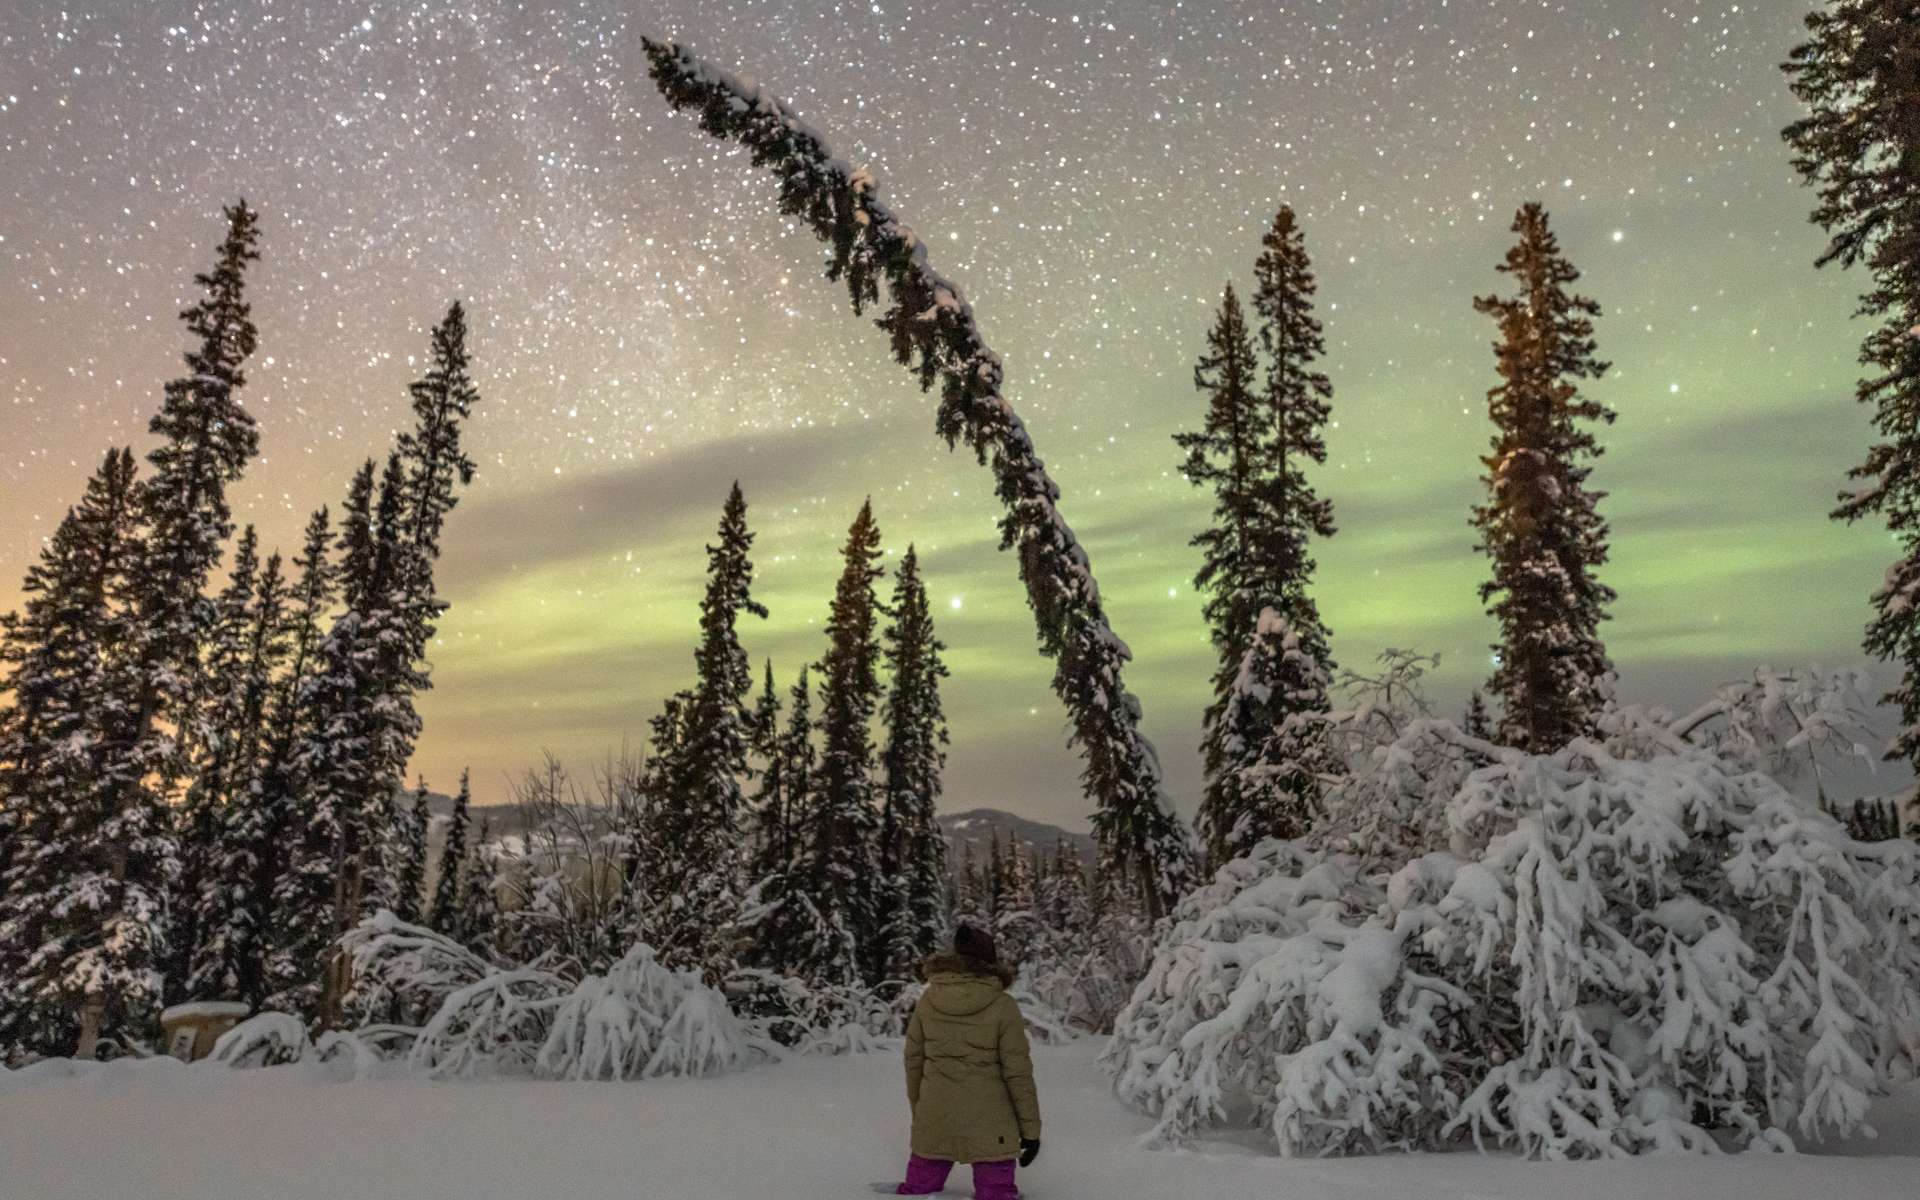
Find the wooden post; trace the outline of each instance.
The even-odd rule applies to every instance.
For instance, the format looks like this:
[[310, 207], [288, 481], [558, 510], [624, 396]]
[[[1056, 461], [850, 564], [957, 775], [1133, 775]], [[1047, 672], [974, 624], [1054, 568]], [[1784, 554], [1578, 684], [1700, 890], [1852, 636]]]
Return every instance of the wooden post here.
[[98, 1050], [99, 1036], [104, 1017], [105, 998], [97, 993], [89, 993], [83, 1002], [80, 1012], [80, 1032], [75, 1057], [82, 1060], [96, 1058]]

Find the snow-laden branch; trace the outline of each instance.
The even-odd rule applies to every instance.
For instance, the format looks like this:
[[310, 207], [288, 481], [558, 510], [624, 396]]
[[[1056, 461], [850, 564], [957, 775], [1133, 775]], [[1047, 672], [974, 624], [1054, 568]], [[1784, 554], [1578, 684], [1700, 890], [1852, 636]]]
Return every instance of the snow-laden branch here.
[[992, 470], [1005, 513], [1001, 521], [1002, 547], [1016, 550], [1043, 651], [1056, 661], [1054, 688], [1070, 712], [1074, 741], [1084, 754], [1083, 783], [1098, 805], [1092, 823], [1106, 850], [1134, 871], [1158, 906], [1166, 906], [1183, 890], [1191, 870], [1184, 833], [1161, 795], [1161, 772], [1155, 752], [1138, 728], [1141, 709], [1120, 678], [1131, 653], [1108, 624], [1085, 550], [1058, 509], [1059, 489], [1046, 470], [1023, 423], [1002, 394], [1003, 364], [985, 341], [960, 287], [931, 267], [924, 241], [880, 199], [873, 175], [835, 158], [823, 137], [757, 84], [710, 65], [679, 44], [645, 41], [652, 77], [672, 107], [697, 111], [702, 128], [717, 138], [739, 142], [778, 179], [781, 211], [802, 219], [831, 250], [826, 277], [845, 283], [856, 314], [879, 300], [879, 280], [886, 280], [889, 305], [875, 323], [889, 335], [895, 359], [915, 372], [923, 389], [941, 388], [936, 428], [951, 446], [963, 439]]

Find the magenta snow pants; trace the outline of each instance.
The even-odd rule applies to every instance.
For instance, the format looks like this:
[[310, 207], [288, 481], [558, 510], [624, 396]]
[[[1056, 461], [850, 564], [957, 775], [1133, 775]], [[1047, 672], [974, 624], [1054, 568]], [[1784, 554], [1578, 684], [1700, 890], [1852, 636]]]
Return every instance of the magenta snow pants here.
[[[1009, 1160], [973, 1163], [974, 1193], [976, 1200], [1019, 1200], [1020, 1194], [1015, 1183], [1015, 1160]], [[909, 1159], [906, 1181], [899, 1186], [897, 1194], [905, 1196], [933, 1195], [941, 1191], [954, 1165], [953, 1161], [924, 1158], [913, 1154]]]

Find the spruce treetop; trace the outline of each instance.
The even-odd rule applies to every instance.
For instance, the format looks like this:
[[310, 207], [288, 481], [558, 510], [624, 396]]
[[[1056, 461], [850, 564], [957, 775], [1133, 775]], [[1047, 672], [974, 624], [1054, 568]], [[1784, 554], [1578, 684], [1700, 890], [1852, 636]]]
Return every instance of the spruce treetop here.
[[1495, 431], [1484, 465], [1487, 501], [1474, 509], [1473, 519], [1494, 569], [1480, 591], [1501, 628], [1497, 667], [1489, 686], [1502, 697], [1502, 741], [1537, 752], [1550, 752], [1587, 730], [1608, 698], [1612, 668], [1598, 633], [1615, 593], [1593, 575], [1608, 559], [1608, 528], [1595, 507], [1604, 494], [1587, 488], [1591, 460], [1602, 452], [1592, 425], [1612, 422], [1614, 412], [1580, 391], [1578, 380], [1601, 378], [1609, 367], [1595, 356], [1594, 319], [1600, 312], [1597, 302], [1569, 290], [1580, 274], [1563, 255], [1542, 206], [1531, 202], [1519, 210], [1511, 229], [1518, 236], [1498, 269], [1517, 284], [1514, 295], [1477, 297], [1473, 307], [1496, 320], [1502, 338], [1494, 346], [1500, 383], [1488, 392], [1488, 407]]

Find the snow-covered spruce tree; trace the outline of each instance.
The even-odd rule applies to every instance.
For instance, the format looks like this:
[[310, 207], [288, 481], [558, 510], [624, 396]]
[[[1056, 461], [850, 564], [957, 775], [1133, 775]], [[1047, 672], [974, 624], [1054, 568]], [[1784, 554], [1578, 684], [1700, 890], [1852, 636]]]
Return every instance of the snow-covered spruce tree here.
[[1208, 597], [1204, 610], [1219, 659], [1203, 732], [1205, 786], [1199, 821], [1211, 860], [1224, 862], [1270, 836], [1297, 836], [1302, 817], [1317, 808], [1318, 778], [1313, 771], [1292, 771], [1289, 791], [1244, 786], [1251, 773], [1260, 773], [1264, 730], [1292, 722], [1291, 739], [1318, 760], [1331, 760], [1308, 744], [1323, 728], [1324, 689], [1271, 687], [1272, 679], [1243, 687], [1262, 614], [1271, 609], [1292, 630], [1298, 649], [1323, 677], [1331, 671], [1329, 636], [1309, 591], [1314, 564], [1308, 540], [1334, 534], [1331, 504], [1317, 495], [1304, 474], [1307, 464], [1325, 463], [1323, 428], [1329, 414], [1330, 382], [1313, 367], [1325, 349], [1322, 326], [1312, 313], [1316, 282], [1293, 211], [1283, 206], [1263, 240], [1253, 303], [1266, 362], [1263, 384], [1251, 331], [1230, 285], [1194, 377], [1209, 400], [1203, 430], [1175, 435], [1187, 455], [1181, 468], [1191, 483], [1215, 491], [1214, 525], [1192, 539], [1205, 553], [1194, 586]]
[[1295, 838], [1305, 834], [1320, 815], [1323, 781], [1344, 771], [1344, 762], [1330, 742], [1328, 675], [1310, 643], [1280, 612], [1268, 607], [1259, 614], [1253, 637], [1240, 662], [1218, 723], [1222, 775], [1208, 793], [1213, 806], [1206, 819], [1220, 853], [1235, 857], [1268, 838]]
[[1890, 800], [1878, 799], [1864, 799], [1832, 813], [1844, 822], [1850, 835], [1857, 840], [1865, 842], [1885, 841], [1901, 837], [1902, 831], [1898, 806]]
[[201, 653], [215, 621], [215, 604], [203, 591], [233, 524], [226, 493], [258, 449], [255, 423], [239, 399], [257, 336], [245, 295], [245, 269], [257, 256], [257, 215], [242, 201], [224, 211], [229, 225], [211, 271], [194, 277], [204, 294], [181, 315], [195, 342], [185, 355], [188, 374], [170, 381], [149, 430], [162, 440], [147, 458], [153, 469], [140, 489], [145, 538], [139, 565], [127, 580], [129, 646], [115, 667], [117, 703], [107, 712], [97, 756], [107, 823], [102, 833], [116, 846], [103, 885], [89, 900], [90, 917], [73, 910], [71, 920], [93, 924], [101, 958], [88, 986], [79, 1054], [92, 1055], [96, 1036], [109, 1030], [134, 1039], [146, 1037], [162, 993], [161, 976], [167, 961], [167, 901], [179, 873], [178, 846], [168, 808], [187, 769], [201, 686]]
[[436, 881], [424, 924], [447, 936], [456, 936], [463, 904], [468, 856], [466, 832], [470, 821], [470, 774], [463, 770], [439, 855]]
[[341, 608], [312, 650], [313, 668], [303, 674], [294, 700], [300, 736], [285, 773], [299, 785], [287, 794], [292, 803], [289, 866], [275, 886], [276, 936], [272, 965], [272, 1007], [311, 1018], [318, 1016], [330, 946], [338, 933], [341, 913], [348, 908], [347, 826], [357, 819], [358, 788], [365, 750], [363, 661], [368, 657], [361, 626], [374, 584], [377, 533], [373, 514], [374, 462], [370, 458], [357, 470], [350, 484], [336, 541], [337, 557], [333, 578]]
[[[381, 866], [374, 881], [378, 891], [372, 902], [376, 912], [416, 926], [419, 922], [427, 855], [428, 787], [422, 778], [409, 799], [394, 798], [392, 815], [377, 832], [380, 841], [369, 850]], [[340, 1000], [340, 1019], [349, 1026], [387, 1023], [414, 1024], [425, 1017], [424, 1006], [404, 995], [390, 977], [353, 975], [350, 971], [344, 975], [346, 991]]]
[[725, 501], [715, 543], [708, 545], [707, 585], [701, 606], [701, 640], [695, 652], [696, 682], [686, 699], [682, 732], [656, 761], [656, 786], [643, 835], [649, 848], [649, 865], [644, 874], [644, 938], [668, 966], [697, 968], [716, 980], [732, 968], [731, 929], [739, 914], [743, 863], [739, 843], [745, 830], [742, 780], [747, 774], [752, 719], [745, 705], [752, 688], [751, 664], [739, 641], [737, 623], [744, 614], [766, 618], [767, 609], [752, 598], [751, 534], [743, 492], [736, 480]]
[[1531, 202], [1519, 210], [1511, 228], [1519, 237], [1498, 269], [1517, 283], [1516, 295], [1476, 297], [1474, 307], [1498, 322], [1501, 339], [1494, 348], [1501, 383], [1489, 392], [1489, 414], [1496, 429], [1483, 478], [1488, 498], [1472, 514], [1493, 573], [1480, 592], [1500, 627], [1497, 666], [1488, 686], [1502, 701], [1501, 739], [1517, 748], [1548, 753], [1589, 730], [1611, 693], [1612, 668], [1598, 630], [1615, 593], [1594, 575], [1607, 559], [1607, 526], [1595, 507], [1604, 494], [1589, 489], [1590, 460], [1602, 453], [1591, 423], [1612, 423], [1614, 412], [1579, 392], [1579, 380], [1602, 378], [1608, 365], [1594, 357], [1593, 319], [1600, 311], [1596, 302], [1566, 290], [1580, 275], [1562, 254], [1543, 207]]
[[1478, 688], [1471, 692], [1463, 717], [1461, 727], [1463, 732], [1469, 736], [1484, 741], [1495, 741], [1494, 723], [1483, 694]]
[[1043, 944], [1047, 933], [1039, 907], [1034, 864], [1028, 847], [1016, 838], [1010, 841], [1000, 860], [1000, 879], [993, 929], [1000, 953], [1008, 963], [1025, 964]]
[[1028, 991], [1064, 1019], [1073, 1022], [1078, 999], [1077, 976], [1091, 942], [1093, 919], [1091, 898], [1079, 856], [1059, 840], [1050, 851], [1036, 851], [1034, 858], [1033, 910], [1041, 935], [1020, 963], [1022, 982]]
[[268, 798], [265, 773], [272, 739], [268, 725], [274, 693], [289, 650], [288, 607], [290, 596], [278, 553], [261, 568], [250, 606], [244, 609], [240, 651], [233, 669], [215, 668], [213, 678], [225, 678], [221, 732], [193, 786], [205, 789], [214, 814], [214, 845], [204, 861], [200, 885], [194, 895], [196, 936], [184, 998], [255, 1001], [260, 997], [261, 961], [271, 924], [271, 880], [277, 857], [276, 841], [283, 822]]
[[492, 844], [491, 820], [483, 817], [470, 863], [464, 875], [459, 919], [454, 923], [454, 934], [461, 944], [484, 957], [497, 953], [502, 857], [500, 850]]
[[400, 920], [420, 924], [424, 900], [424, 886], [428, 855], [427, 837], [429, 821], [428, 788], [424, 778], [419, 781], [411, 801], [399, 805], [389, 834], [386, 852], [388, 859], [387, 876], [392, 882], [388, 906]]
[[[1120, 1094], [1159, 1117], [1158, 1137], [1180, 1143], [1223, 1121], [1238, 1096], [1285, 1154], [1440, 1148], [1468, 1138], [1553, 1158], [1714, 1149], [1723, 1141], [1768, 1148], [1852, 1131], [1890, 1071], [1920, 1050], [1915, 951], [1903, 930], [1920, 910], [1920, 854], [1910, 842], [1855, 843], [1840, 825], [1757, 768], [1774, 751], [1719, 742], [1701, 720], [1630, 708], [1601, 713], [1595, 735], [1539, 755], [1470, 738], [1449, 722], [1370, 702], [1370, 713], [1335, 717], [1352, 736], [1356, 769], [1328, 790], [1329, 819], [1307, 839], [1264, 842], [1183, 901], [1105, 1054]], [[1725, 724], [1759, 728], [1751, 713], [1725, 711]]]
[[214, 614], [202, 655], [198, 681], [201, 689], [188, 710], [192, 714], [182, 732], [187, 744], [187, 787], [173, 815], [178, 833], [179, 874], [167, 908], [171, 917], [165, 991], [169, 1004], [187, 999], [187, 984], [203, 936], [198, 920], [202, 889], [211, 876], [213, 861], [220, 855], [220, 833], [233, 776], [247, 769], [236, 761], [234, 752], [243, 735], [240, 726], [246, 680], [248, 636], [260, 568], [256, 530], [249, 524], [238, 539], [228, 583], [214, 600]]
[[[414, 697], [431, 685], [426, 655], [445, 604], [436, 597], [433, 571], [445, 518], [457, 502], [457, 487], [471, 480], [473, 465], [460, 449], [461, 423], [478, 397], [468, 374], [465, 315], [456, 303], [432, 333], [428, 373], [409, 389], [416, 423], [389, 455], [368, 513], [371, 464], [354, 483], [360, 511], [349, 510], [341, 563], [343, 612], [336, 617], [320, 654], [324, 663], [311, 699], [318, 715], [302, 754], [311, 790], [309, 814], [333, 839], [333, 884], [330, 917], [321, 935], [329, 944], [371, 912], [386, 888], [379, 851], [421, 726]], [[317, 1007], [321, 1022], [332, 1024], [349, 983], [347, 958], [327, 955]]]
[[[1306, 466], [1326, 464], [1324, 428], [1329, 418], [1332, 385], [1315, 366], [1325, 351], [1323, 328], [1313, 311], [1317, 285], [1293, 209], [1283, 205], [1262, 241], [1263, 250], [1255, 265], [1256, 286], [1251, 306], [1259, 319], [1258, 338], [1266, 363], [1262, 400], [1266, 408], [1259, 485], [1263, 530], [1250, 549], [1266, 595], [1260, 607], [1273, 607], [1297, 634], [1302, 650], [1326, 673], [1331, 674], [1330, 637], [1309, 590], [1316, 564], [1310, 552], [1310, 538], [1330, 538], [1335, 532], [1331, 502], [1319, 496], [1306, 476]], [[1283, 706], [1277, 716], [1299, 711], [1322, 713], [1325, 709], [1299, 710]]]
[[936, 818], [948, 733], [939, 695], [939, 680], [949, 675], [941, 654], [945, 647], [935, 634], [928, 597], [915, 549], [910, 545], [896, 572], [884, 652], [891, 679], [884, 715], [886, 741], [881, 754], [885, 777], [878, 862], [882, 895], [870, 975], [875, 980], [912, 980], [918, 963], [947, 944], [948, 921], [945, 908], [946, 842]]
[[786, 976], [799, 973], [817, 947], [833, 935], [809, 892], [809, 857], [815, 834], [814, 788], [818, 762], [808, 669], [804, 665], [789, 694], [788, 721], [767, 759], [756, 798], [757, 852], [750, 869], [753, 880], [742, 914], [742, 928], [747, 940], [745, 958], [750, 967]]
[[[386, 887], [381, 854], [405, 766], [420, 725], [411, 698], [421, 682], [420, 665], [411, 655], [414, 546], [408, 537], [407, 474], [399, 451], [389, 454], [369, 511], [357, 476], [342, 531], [342, 597], [347, 607], [335, 619], [322, 651], [326, 664], [316, 705], [322, 714], [309, 745], [310, 813], [328, 826], [332, 836], [331, 887], [324, 921], [316, 933], [322, 971], [315, 1015], [321, 1026], [338, 1025], [351, 983], [347, 956], [328, 948], [377, 907]], [[370, 477], [370, 462], [361, 474]]]
[[748, 745], [751, 766], [756, 782], [755, 792], [748, 800], [751, 828], [751, 855], [747, 868], [749, 885], [763, 877], [763, 867], [770, 862], [778, 867], [792, 862], [792, 834], [784, 758], [781, 749], [781, 703], [776, 686], [771, 659], [764, 663], [763, 686], [750, 717]]
[[1024, 425], [1001, 394], [1003, 366], [983, 338], [960, 288], [930, 267], [925, 243], [880, 200], [871, 174], [850, 168], [780, 100], [695, 57], [682, 46], [645, 40], [651, 76], [671, 106], [698, 110], [701, 127], [713, 136], [739, 142], [779, 179], [781, 210], [803, 221], [831, 250], [826, 277], [846, 284], [856, 315], [878, 301], [880, 280], [886, 280], [890, 303], [878, 323], [888, 334], [896, 360], [913, 368], [924, 390], [941, 385], [936, 429], [951, 446], [963, 439], [992, 471], [1003, 506], [1002, 546], [1016, 551], [1043, 653], [1056, 660], [1053, 686], [1069, 711], [1073, 741], [1084, 754], [1083, 784], [1096, 805], [1094, 830], [1158, 913], [1185, 889], [1193, 872], [1184, 832], [1164, 799], [1158, 757], [1139, 730], [1140, 707], [1120, 678], [1130, 652], [1108, 623], [1086, 553], [1058, 509], [1059, 494]]
[[[297, 998], [316, 976], [306, 958], [313, 923], [325, 905], [331, 874], [333, 836], [329, 815], [310, 810], [306, 753], [322, 717], [314, 701], [322, 692], [327, 615], [336, 597], [338, 578], [329, 552], [332, 536], [329, 512], [324, 506], [312, 515], [305, 529], [286, 628], [288, 662], [269, 704], [264, 758], [259, 777], [257, 807], [269, 851], [257, 864], [249, 894], [265, 896], [266, 923], [257, 953], [245, 962], [238, 996], [257, 1002], [271, 996], [270, 1007], [288, 1011], [305, 1011]], [[371, 489], [370, 470], [365, 473], [365, 488]]]
[[404, 772], [422, 727], [414, 698], [429, 686], [425, 655], [441, 605], [433, 596], [430, 561], [415, 539], [416, 508], [423, 494], [416, 489], [406, 452], [398, 447], [388, 455], [375, 506], [375, 548], [371, 584], [364, 597], [359, 626], [361, 656], [356, 665], [363, 704], [358, 714], [366, 756], [353, 766], [351, 820], [346, 826], [347, 900], [339, 912], [338, 935], [380, 906], [392, 892], [384, 850], [404, 784]]
[[1794, 92], [1811, 111], [1784, 131], [1797, 171], [1819, 194], [1813, 218], [1831, 237], [1818, 265], [1863, 266], [1872, 280], [1859, 309], [1880, 322], [1863, 341], [1860, 357], [1868, 372], [1856, 388], [1859, 402], [1872, 406], [1879, 439], [1850, 474], [1856, 487], [1841, 494], [1833, 518], [1850, 522], [1877, 515], [1883, 517], [1902, 551], [1873, 597], [1875, 615], [1866, 628], [1865, 649], [1902, 666], [1901, 682], [1885, 699], [1901, 709], [1902, 727], [1886, 757], [1920, 765], [1920, 553], [1920, 377], [1920, 125], [1913, 116], [1920, 108], [1920, 11], [1900, 0], [1832, 0], [1806, 17], [1809, 36], [1785, 65]]
[[1266, 589], [1259, 577], [1254, 544], [1265, 533], [1260, 485], [1266, 414], [1256, 398], [1258, 362], [1251, 333], [1235, 291], [1229, 283], [1207, 340], [1207, 349], [1194, 370], [1195, 387], [1208, 397], [1202, 429], [1173, 435], [1185, 455], [1180, 470], [1193, 486], [1211, 486], [1215, 499], [1210, 526], [1193, 537], [1190, 543], [1202, 550], [1202, 564], [1194, 579], [1195, 588], [1207, 597], [1202, 610], [1222, 666], [1215, 672], [1215, 696], [1204, 717], [1203, 752], [1206, 786], [1199, 819], [1202, 833], [1216, 857], [1224, 848], [1225, 831], [1233, 824], [1221, 810], [1232, 806], [1223, 792], [1232, 773], [1224, 753], [1225, 731], [1221, 723], [1234, 674], [1244, 653]]
[[809, 838], [804, 854], [805, 889], [824, 920], [830, 935], [815, 946], [798, 973], [814, 983], [841, 985], [857, 982], [865, 975], [863, 952], [874, 930], [874, 885], [877, 824], [874, 749], [869, 727], [881, 699], [879, 620], [884, 611], [874, 589], [882, 575], [880, 537], [869, 499], [856, 516], [843, 551], [843, 565], [826, 627], [828, 650], [819, 663], [822, 747], [809, 804]]
[[[476, 465], [461, 447], [462, 424], [481, 397], [471, 377], [470, 355], [466, 347], [467, 327], [463, 306], [456, 301], [431, 333], [428, 373], [408, 387], [416, 425], [398, 438], [399, 449], [406, 466], [409, 493], [405, 527], [410, 539], [428, 564], [438, 558], [445, 519], [458, 502], [458, 489], [471, 483]], [[430, 572], [426, 578], [410, 581], [426, 595], [415, 599], [431, 621], [446, 607], [435, 602]]]
[[963, 846], [960, 865], [956, 873], [957, 880], [951, 914], [955, 924], [968, 924], [986, 928], [991, 922], [988, 886], [986, 876], [977, 860], [972, 844], [968, 842]]
[[75, 902], [111, 873], [113, 848], [100, 834], [111, 813], [103, 809], [95, 759], [103, 712], [120, 702], [109, 669], [130, 631], [113, 613], [138, 548], [138, 484], [131, 450], [110, 450], [76, 506], [70, 509], [23, 580], [23, 610], [0, 617], [0, 687], [11, 699], [0, 711], [0, 820], [8, 826], [9, 852], [0, 867], [0, 1061], [72, 1053], [78, 1038], [78, 1009], [101, 948], [89, 929], [67, 919], [68, 909], [88, 910]]

